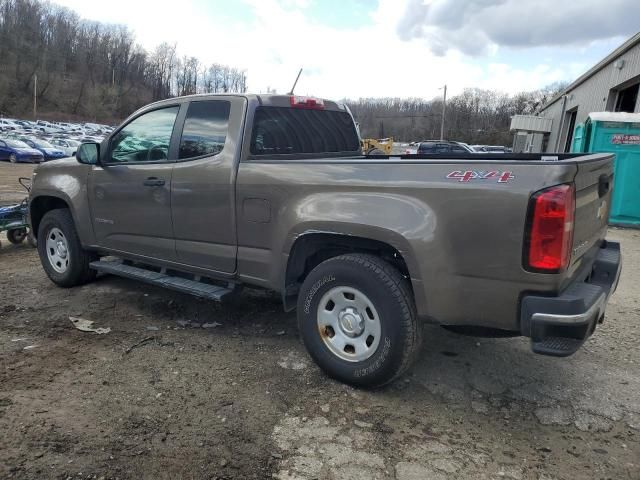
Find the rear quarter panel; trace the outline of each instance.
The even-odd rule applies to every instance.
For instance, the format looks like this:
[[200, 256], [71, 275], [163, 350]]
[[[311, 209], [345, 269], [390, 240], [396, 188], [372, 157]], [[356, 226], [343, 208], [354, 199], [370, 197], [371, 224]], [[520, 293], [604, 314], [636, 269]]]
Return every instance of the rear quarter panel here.
[[[240, 164], [236, 191], [238, 210], [238, 268], [241, 278], [279, 291], [283, 289], [287, 258], [292, 245], [299, 236], [312, 231], [333, 232], [370, 238], [390, 244], [401, 253], [409, 269], [419, 314], [444, 324], [473, 324], [516, 330], [519, 298], [523, 291], [556, 291], [563, 279], [559, 276], [527, 273], [522, 266], [522, 251], [527, 207], [531, 193], [549, 186], [572, 181], [576, 171], [575, 165], [564, 163], [535, 163], [416, 161], [401, 160], [325, 159], [320, 161], [298, 160], [249, 160]], [[505, 183], [498, 183], [496, 178], [464, 182], [446, 177], [451, 171], [466, 170], [485, 171], [512, 171], [513, 179]], [[255, 213], [242, 207], [258, 201], [270, 214], [256, 217]]]

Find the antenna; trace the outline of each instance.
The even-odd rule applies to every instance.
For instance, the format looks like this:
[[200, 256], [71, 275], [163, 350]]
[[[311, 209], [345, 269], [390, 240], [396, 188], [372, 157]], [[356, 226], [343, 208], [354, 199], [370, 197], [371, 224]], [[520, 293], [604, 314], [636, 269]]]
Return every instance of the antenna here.
[[300, 69], [297, 76], [295, 81], [288, 95], [293, 95], [294, 93], [295, 88], [297, 84], [301, 74], [303, 70], [301, 67]]

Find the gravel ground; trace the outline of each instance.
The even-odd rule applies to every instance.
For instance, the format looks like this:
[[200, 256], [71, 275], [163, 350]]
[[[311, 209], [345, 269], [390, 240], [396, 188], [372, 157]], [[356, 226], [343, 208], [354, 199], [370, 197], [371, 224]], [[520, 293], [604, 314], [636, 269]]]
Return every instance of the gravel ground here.
[[[533, 355], [526, 339], [488, 339], [459, 336], [432, 325], [426, 328], [422, 356], [407, 376], [381, 391], [359, 391], [327, 379], [310, 361], [299, 342], [294, 314], [283, 314], [277, 295], [248, 289], [233, 304], [224, 306], [107, 275], [87, 286], [67, 290], [54, 287], [45, 277], [35, 251], [26, 245], [12, 246], [3, 239], [0, 262], [0, 478], [79, 478], [162, 479], [166, 478], [393, 479], [640, 479], [640, 308], [637, 286], [640, 282], [640, 231], [611, 229], [610, 238], [622, 242], [625, 265], [620, 285], [609, 305], [606, 321], [580, 352], [565, 360]], [[31, 167], [0, 164], [0, 200], [20, 199], [19, 188], [13, 188], [17, 171], [28, 175]], [[103, 335], [77, 331], [68, 317], [79, 316], [111, 331]]]

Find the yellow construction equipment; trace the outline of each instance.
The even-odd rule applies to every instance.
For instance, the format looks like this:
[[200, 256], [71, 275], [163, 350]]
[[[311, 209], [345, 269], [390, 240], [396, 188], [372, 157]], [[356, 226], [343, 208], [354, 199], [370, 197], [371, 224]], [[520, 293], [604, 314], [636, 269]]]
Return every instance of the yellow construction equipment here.
[[367, 138], [361, 139], [362, 150], [364, 154], [368, 155], [373, 154], [388, 155], [392, 155], [393, 143], [393, 136], [388, 138], [379, 139], [375, 139]]

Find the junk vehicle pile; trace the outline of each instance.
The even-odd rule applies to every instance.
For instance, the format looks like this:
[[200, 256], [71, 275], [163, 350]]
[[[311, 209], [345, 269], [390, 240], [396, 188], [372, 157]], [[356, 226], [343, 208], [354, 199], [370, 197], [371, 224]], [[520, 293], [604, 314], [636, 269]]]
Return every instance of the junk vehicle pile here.
[[100, 142], [114, 129], [109, 126], [91, 123], [80, 124], [59, 122], [55, 123], [40, 120], [36, 122], [25, 120], [2, 118], [0, 122], [0, 161], [36, 163], [62, 158], [75, 156], [79, 145], [84, 142]]

